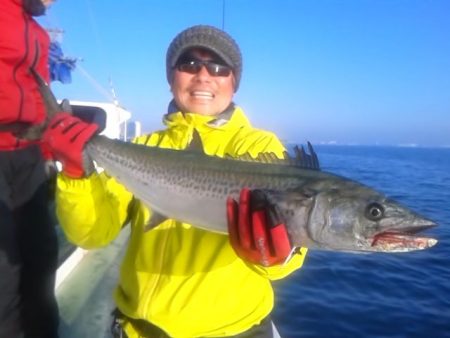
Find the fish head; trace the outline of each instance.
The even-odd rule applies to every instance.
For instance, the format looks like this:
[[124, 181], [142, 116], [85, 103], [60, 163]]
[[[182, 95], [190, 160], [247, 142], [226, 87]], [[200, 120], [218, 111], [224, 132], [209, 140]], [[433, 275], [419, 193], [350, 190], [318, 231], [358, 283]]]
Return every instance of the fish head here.
[[382, 252], [404, 252], [429, 248], [437, 243], [436, 239], [424, 237], [416, 235], [422, 231], [438, 225], [432, 221], [422, 216], [403, 205], [368, 187], [353, 181], [341, 181], [328, 189], [318, 189], [314, 205], [311, 209], [308, 229], [311, 239], [321, 247], [334, 250], [351, 251]]
[[413, 211], [407, 207], [371, 188], [354, 181], [339, 177], [327, 176], [323, 179], [314, 180], [288, 191], [274, 194], [269, 198], [271, 203], [275, 204], [287, 226], [292, 245], [329, 250], [355, 252], [404, 252], [429, 248], [437, 243], [436, 239], [418, 236], [418, 233], [437, 225], [437, 224]]

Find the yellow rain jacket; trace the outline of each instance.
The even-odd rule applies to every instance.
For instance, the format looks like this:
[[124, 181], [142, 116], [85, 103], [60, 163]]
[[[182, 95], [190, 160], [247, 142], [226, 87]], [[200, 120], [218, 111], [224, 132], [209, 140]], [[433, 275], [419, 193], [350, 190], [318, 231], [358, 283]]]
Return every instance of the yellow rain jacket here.
[[[132, 318], [146, 320], [163, 329], [172, 337], [214, 337], [234, 335], [245, 331], [257, 324], [271, 312], [274, 302], [274, 295], [270, 280], [282, 278], [302, 266], [307, 250], [303, 249], [285, 264], [268, 268], [247, 263], [238, 257], [229, 243], [228, 236], [199, 229], [188, 224], [169, 219], [147, 232], [143, 230], [151, 215], [151, 210], [138, 201], [132, 204], [132, 194], [114, 179], [103, 173], [80, 179], [70, 179], [62, 174], [58, 176], [57, 191], [57, 215], [68, 239], [80, 247], [93, 248], [104, 246], [113, 241], [127, 221], [131, 219], [131, 235], [128, 248], [121, 267], [119, 282], [114, 294], [115, 301], [121, 312]], [[137, 138], [134, 142], [164, 148], [185, 149], [191, 140], [194, 128], [198, 131], [203, 143], [205, 153], [222, 157], [227, 154], [235, 157], [247, 153], [255, 156], [261, 152], [272, 152], [281, 157], [285, 149], [274, 134], [253, 128], [240, 108], [236, 107], [229, 120], [193, 114], [172, 113], [165, 118], [167, 129]], [[137, 338], [140, 334], [127, 322], [123, 327], [130, 338]]]

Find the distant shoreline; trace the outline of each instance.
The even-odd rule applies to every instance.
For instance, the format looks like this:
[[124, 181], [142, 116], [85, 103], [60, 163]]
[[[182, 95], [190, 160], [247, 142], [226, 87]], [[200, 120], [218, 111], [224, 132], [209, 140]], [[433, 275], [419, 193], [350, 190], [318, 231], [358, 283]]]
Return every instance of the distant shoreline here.
[[[319, 142], [317, 143], [311, 142], [312, 146], [315, 147], [329, 146], [334, 147], [334, 146], [339, 147], [381, 147], [402, 148], [412, 148], [417, 149], [415, 148], [432, 149], [450, 149], [450, 145], [424, 145], [412, 143], [408, 144], [379, 144], [347, 143], [340, 143], [332, 141], [328, 142]], [[283, 140], [282, 142], [288, 147], [292, 147], [298, 145], [306, 144], [306, 142], [295, 142]]]

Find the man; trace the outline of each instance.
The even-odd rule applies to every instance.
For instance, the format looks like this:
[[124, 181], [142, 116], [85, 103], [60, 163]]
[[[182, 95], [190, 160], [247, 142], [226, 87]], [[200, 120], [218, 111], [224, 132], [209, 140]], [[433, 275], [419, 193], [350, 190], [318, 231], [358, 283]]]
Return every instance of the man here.
[[[153, 229], [145, 233], [144, 228], [153, 213], [114, 179], [104, 173], [87, 175], [82, 164], [82, 150], [85, 144], [95, 133], [97, 128], [65, 113], [59, 113], [52, 121], [44, 137], [63, 164], [63, 172], [59, 175], [57, 185], [57, 213], [61, 224], [69, 240], [87, 249], [107, 245], [117, 236], [123, 226], [130, 220], [132, 230], [128, 249], [123, 262], [118, 286], [114, 295], [118, 310], [115, 331], [117, 337], [250, 337], [272, 337], [270, 314], [275, 300], [270, 280], [284, 277], [302, 265], [306, 252], [305, 248], [289, 259], [291, 247], [283, 224], [268, 228], [264, 211], [251, 206], [252, 192], [244, 188], [239, 202], [229, 199], [227, 206], [231, 242], [228, 236], [205, 231], [173, 219], [163, 220]], [[135, 143], [164, 148], [186, 149], [197, 134], [201, 139], [204, 152], [209, 155], [237, 157], [244, 154], [255, 156], [262, 152], [270, 152], [282, 157], [285, 148], [274, 134], [253, 128], [245, 116], [243, 110], [231, 101], [239, 86], [242, 69], [241, 53], [236, 43], [227, 33], [210, 26], [193, 26], [177, 35], [168, 48], [166, 62], [167, 77], [173, 97], [164, 121], [167, 128], [136, 139]], [[264, 235], [251, 235], [256, 229], [263, 230]], [[250, 243], [264, 241], [263, 245], [255, 246]], [[273, 251], [267, 243], [273, 245]]]
[[49, 80], [48, 61], [49, 38], [46, 31], [31, 17], [45, 14], [46, 7], [53, 1], [27, 0], [1, 0], [0, 5], [0, 84], [0, 338], [19, 337], [48, 338], [57, 337], [58, 319], [58, 311], [54, 291], [54, 284], [57, 265], [57, 237], [49, 212], [48, 178], [45, 169], [44, 161], [39, 145], [16, 138], [15, 133], [34, 125], [42, 123], [45, 118], [45, 108], [36, 83], [29, 69], [34, 68], [44, 79]]

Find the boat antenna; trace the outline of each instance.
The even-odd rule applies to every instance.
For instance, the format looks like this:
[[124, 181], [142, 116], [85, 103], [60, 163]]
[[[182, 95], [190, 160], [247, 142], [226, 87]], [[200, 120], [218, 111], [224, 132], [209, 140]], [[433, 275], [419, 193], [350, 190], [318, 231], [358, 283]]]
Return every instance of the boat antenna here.
[[119, 102], [114, 88], [111, 76], [109, 76], [109, 83], [112, 96], [113, 100], [113, 103], [117, 106], [119, 106]]
[[101, 94], [108, 100], [115, 103], [116, 99], [102, 86], [81, 66], [81, 63], [77, 63], [77, 70], [90, 82], [93, 87], [97, 89], [97, 91]]

